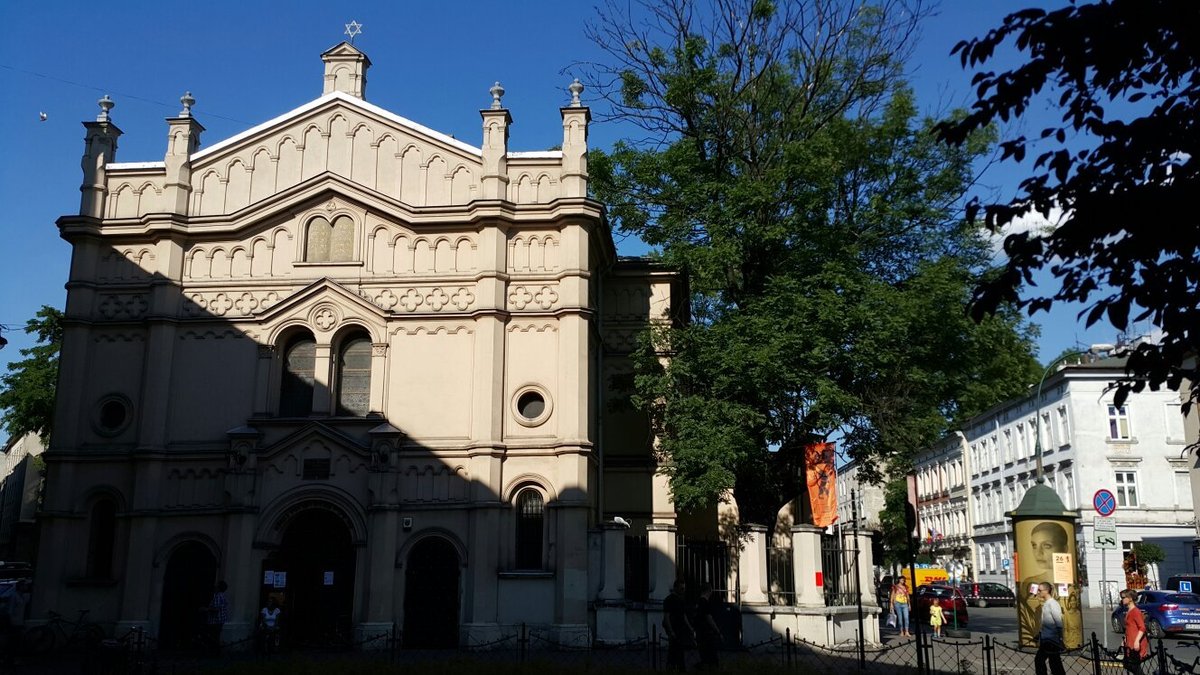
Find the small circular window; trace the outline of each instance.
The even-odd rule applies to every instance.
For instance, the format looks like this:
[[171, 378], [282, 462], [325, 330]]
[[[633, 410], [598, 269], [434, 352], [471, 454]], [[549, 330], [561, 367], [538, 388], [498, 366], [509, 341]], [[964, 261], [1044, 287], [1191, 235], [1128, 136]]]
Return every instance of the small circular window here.
[[551, 406], [548, 394], [543, 388], [535, 385], [531, 385], [520, 388], [514, 397], [514, 410], [518, 422], [525, 426], [539, 426], [547, 420], [551, 411]]
[[132, 416], [132, 409], [129, 400], [123, 396], [115, 394], [102, 398], [96, 405], [93, 420], [93, 425], [99, 433], [109, 436], [119, 434], [129, 426]]
[[532, 420], [541, 416], [545, 410], [545, 398], [538, 392], [532, 390], [521, 395], [518, 399], [518, 410], [522, 417]]

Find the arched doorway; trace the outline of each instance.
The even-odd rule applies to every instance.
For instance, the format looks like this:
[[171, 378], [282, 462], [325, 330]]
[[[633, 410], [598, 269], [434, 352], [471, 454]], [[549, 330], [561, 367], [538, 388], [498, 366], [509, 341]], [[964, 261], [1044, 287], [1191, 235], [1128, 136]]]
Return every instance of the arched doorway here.
[[[339, 514], [319, 504], [302, 509], [288, 520], [279, 548], [263, 562], [263, 583], [259, 606], [265, 606], [268, 597], [275, 595], [283, 609], [283, 640], [293, 647], [345, 645], [351, 643], [356, 554], [351, 528]], [[267, 583], [268, 571], [273, 579]]]
[[198, 541], [187, 541], [176, 547], [171, 553], [164, 572], [159, 634], [160, 643], [163, 648], [172, 649], [190, 647], [201, 630], [204, 619], [200, 609], [208, 605], [211, 599], [217, 573], [217, 561], [208, 547]]
[[429, 537], [417, 543], [408, 556], [405, 578], [404, 623], [403, 641], [406, 648], [449, 648], [458, 647], [460, 559], [452, 543], [441, 537]]

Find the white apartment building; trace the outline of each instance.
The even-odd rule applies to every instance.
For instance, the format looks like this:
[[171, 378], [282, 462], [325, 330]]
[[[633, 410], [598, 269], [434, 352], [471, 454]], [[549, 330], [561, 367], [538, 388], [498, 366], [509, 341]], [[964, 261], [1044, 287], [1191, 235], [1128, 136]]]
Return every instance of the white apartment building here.
[[935, 563], [947, 569], [953, 579], [973, 578], [977, 567], [970, 542], [972, 530], [968, 476], [970, 471], [968, 458], [964, 457], [962, 435], [955, 433], [945, 438], [928, 452], [917, 458], [913, 468], [917, 478], [917, 493], [918, 529], [922, 552], [930, 555]]
[[[851, 505], [852, 493], [857, 504], [858, 528], [875, 532], [880, 530], [880, 515], [886, 508], [885, 504], [884, 481], [876, 484], [863, 480], [860, 461], [852, 460], [837, 468], [837, 497], [838, 523], [848, 527], [854, 525], [854, 510]], [[885, 476], [887, 470], [881, 469]]]
[[1107, 568], [1107, 592], [1113, 597], [1124, 584], [1121, 550], [1100, 551], [1093, 547], [1093, 494], [1104, 487], [1117, 496], [1118, 508], [1114, 515], [1123, 551], [1140, 541], [1158, 544], [1167, 558], [1150, 573], [1151, 581], [1161, 584], [1172, 574], [1194, 572], [1195, 515], [1188, 474], [1190, 459], [1183, 455], [1185, 437], [1179, 394], [1173, 391], [1146, 391], [1134, 394], [1120, 407], [1114, 405], [1110, 383], [1122, 373], [1123, 363], [1115, 358], [1094, 363], [1066, 366], [1046, 379], [1040, 404], [1033, 390], [1025, 397], [1004, 403], [969, 421], [963, 430], [966, 444], [976, 579], [1013, 585], [1013, 544], [1010, 520], [1004, 515], [1018, 506], [1027, 489], [1036, 484], [1035, 440], [1040, 424], [1045, 482], [1080, 519], [1077, 532], [1085, 607], [1100, 607], [1102, 566]]

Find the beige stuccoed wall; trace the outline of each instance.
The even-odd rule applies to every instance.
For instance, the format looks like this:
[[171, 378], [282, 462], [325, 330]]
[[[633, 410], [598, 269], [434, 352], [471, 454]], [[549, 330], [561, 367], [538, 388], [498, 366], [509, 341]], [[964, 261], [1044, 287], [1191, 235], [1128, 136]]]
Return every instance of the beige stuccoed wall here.
[[[330, 504], [345, 520], [357, 548], [352, 622], [362, 637], [404, 622], [405, 557], [423, 537], [442, 536], [461, 554], [460, 639], [467, 643], [498, 636], [506, 624], [529, 621], [562, 640], [585, 640], [589, 632], [588, 532], [606, 512], [670, 526], [675, 519], [663, 478], [655, 475], [648, 427], [639, 415], [600, 403], [629, 396], [627, 389], [607, 389], [601, 375], [632, 372], [627, 356], [636, 333], [652, 322], [672, 322], [682, 286], [677, 275], [653, 264], [618, 262], [599, 204], [586, 199], [586, 107], [566, 106], [562, 152], [509, 153], [506, 110], [484, 110], [484, 146], [476, 148], [372, 106], [360, 98], [366, 69], [344, 45], [329, 63], [360, 63], [361, 81], [332, 75], [322, 98], [240, 135], [198, 151], [202, 126], [187, 110], [169, 121], [165, 162], [114, 164], [119, 130], [107, 114], [89, 124], [81, 215], [60, 218], [61, 233], [73, 246], [57, 422], [51, 447], [34, 614], [89, 608], [95, 620], [156, 629], [161, 616], [164, 570], [178, 544], [197, 541], [213, 553], [234, 602], [226, 640], [248, 634], [258, 607], [263, 562], [280, 541], [289, 517], [309, 503]], [[332, 416], [338, 345], [355, 333], [372, 341], [369, 417]], [[309, 332], [317, 342], [313, 416], [297, 420], [278, 416], [284, 346], [298, 332]], [[512, 500], [527, 485], [543, 492], [547, 505], [543, 573], [511, 575], [515, 560]], [[304, 243], [310, 222], [342, 216], [354, 222], [351, 260], [338, 263], [305, 262]], [[103, 497], [117, 503], [112, 579], [87, 577], [90, 508]], [[515, 397], [532, 388], [545, 395], [549, 412], [533, 422], [517, 414]], [[304, 461], [329, 459], [328, 479], [303, 480]], [[102, 414], [106, 403], [126, 413], [116, 424]], [[603, 469], [599, 438], [615, 460]]]

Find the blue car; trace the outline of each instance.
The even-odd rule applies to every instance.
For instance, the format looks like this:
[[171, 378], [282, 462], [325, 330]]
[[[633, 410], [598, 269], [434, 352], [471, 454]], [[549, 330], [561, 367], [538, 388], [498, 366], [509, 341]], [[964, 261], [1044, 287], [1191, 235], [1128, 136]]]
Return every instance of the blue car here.
[[[1137, 597], [1136, 604], [1143, 613], [1145, 620], [1147, 633], [1154, 638], [1160, 638], [1170, 634], [1189, 632], [1200, 633], [1200, 595], [1173, 591], [1140, 591]], [[1121, 634], [1124, 630], [1124, 622], [1126, 611], [1124, 605], [1119, 605], [1112, 613], [1111, 619], [1114, 632]]]

